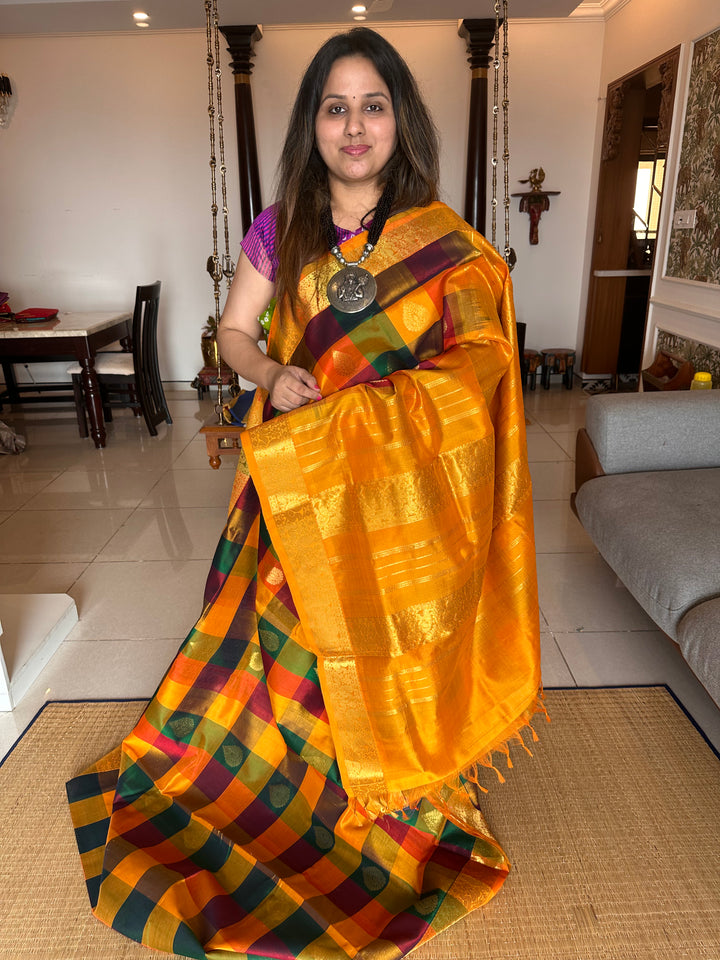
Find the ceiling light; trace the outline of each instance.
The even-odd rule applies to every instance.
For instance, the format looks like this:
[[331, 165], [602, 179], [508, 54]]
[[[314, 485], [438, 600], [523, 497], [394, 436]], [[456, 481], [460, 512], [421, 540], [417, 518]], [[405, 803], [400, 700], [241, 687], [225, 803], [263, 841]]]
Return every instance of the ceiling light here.
[[135, 23], [138, 28], [149, 28], [149, 23], [147, 22], [143, 22], [139, 21]]
[[138, 11], [133, 13], [133, 18], [137, 21], [146, 21], [150, 19], [148, 14], [142, 11]]
[[368, 18], [364, 15], [356, 15], [352, 18], [356, 21], [364, 21]]
[[356, 4], [351, 8], [353, 13], [358, 14], [364, 14], [368, 11], [364, 4]]

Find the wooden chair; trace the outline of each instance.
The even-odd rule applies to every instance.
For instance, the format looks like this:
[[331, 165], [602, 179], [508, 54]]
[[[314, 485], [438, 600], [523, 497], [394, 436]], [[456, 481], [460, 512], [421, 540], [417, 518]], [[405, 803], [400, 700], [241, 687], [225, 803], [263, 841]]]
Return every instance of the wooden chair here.
[[[131, 334], [132, 350], [120, 352], [99, 352], [94, 359], [101, 392], [105, 421], [112, 421], [112, 406], [131, 407], [136, 416], [143, 416], [150, 435], [157, 436], [157, 425], [162, 421], [172, 423], [160, 377], [157, 353], [157, 321], [161, 281], [137, 287]], [[72, 377], [78, 427], [81, 436], [88, 437], [88, 430], [80, 364], [72, 364], [67, 371]]]

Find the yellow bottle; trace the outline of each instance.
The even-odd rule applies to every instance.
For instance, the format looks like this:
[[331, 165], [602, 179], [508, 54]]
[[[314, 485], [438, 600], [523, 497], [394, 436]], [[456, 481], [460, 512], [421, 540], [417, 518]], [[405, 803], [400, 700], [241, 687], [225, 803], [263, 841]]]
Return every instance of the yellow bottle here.
[[694, 374], [693, 381], [691, 382], [690, 389], [712, 389], [712, 375], [708, 372], [698, 372]]

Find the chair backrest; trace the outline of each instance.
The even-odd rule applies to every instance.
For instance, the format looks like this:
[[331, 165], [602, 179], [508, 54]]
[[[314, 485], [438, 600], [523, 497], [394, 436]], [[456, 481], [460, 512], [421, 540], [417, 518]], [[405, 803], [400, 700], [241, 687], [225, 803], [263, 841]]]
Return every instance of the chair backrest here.
[[157, 347], [157, 326], [161, 281], [137, 287], [133, 319], [132, 339], [135, 374], [140, 401], [146, 421], [151, 421], [156, 424], [167, 417], [167, 409], [159, 371]]

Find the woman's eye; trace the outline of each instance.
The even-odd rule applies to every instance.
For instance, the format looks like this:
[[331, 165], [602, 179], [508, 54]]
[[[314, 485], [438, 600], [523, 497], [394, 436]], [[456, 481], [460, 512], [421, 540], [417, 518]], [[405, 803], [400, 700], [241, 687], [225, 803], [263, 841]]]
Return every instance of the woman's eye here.
[[367, 108], [366, 108], [368, 112], [382, 112], [383, 108], [381, 104], [374, 103], [372, 104], [368, 104]]
[[335, 104], [329, 108], [329, 114], [335, 116], [340, 115], [344, 112], [345, 108], [342, 104]]

